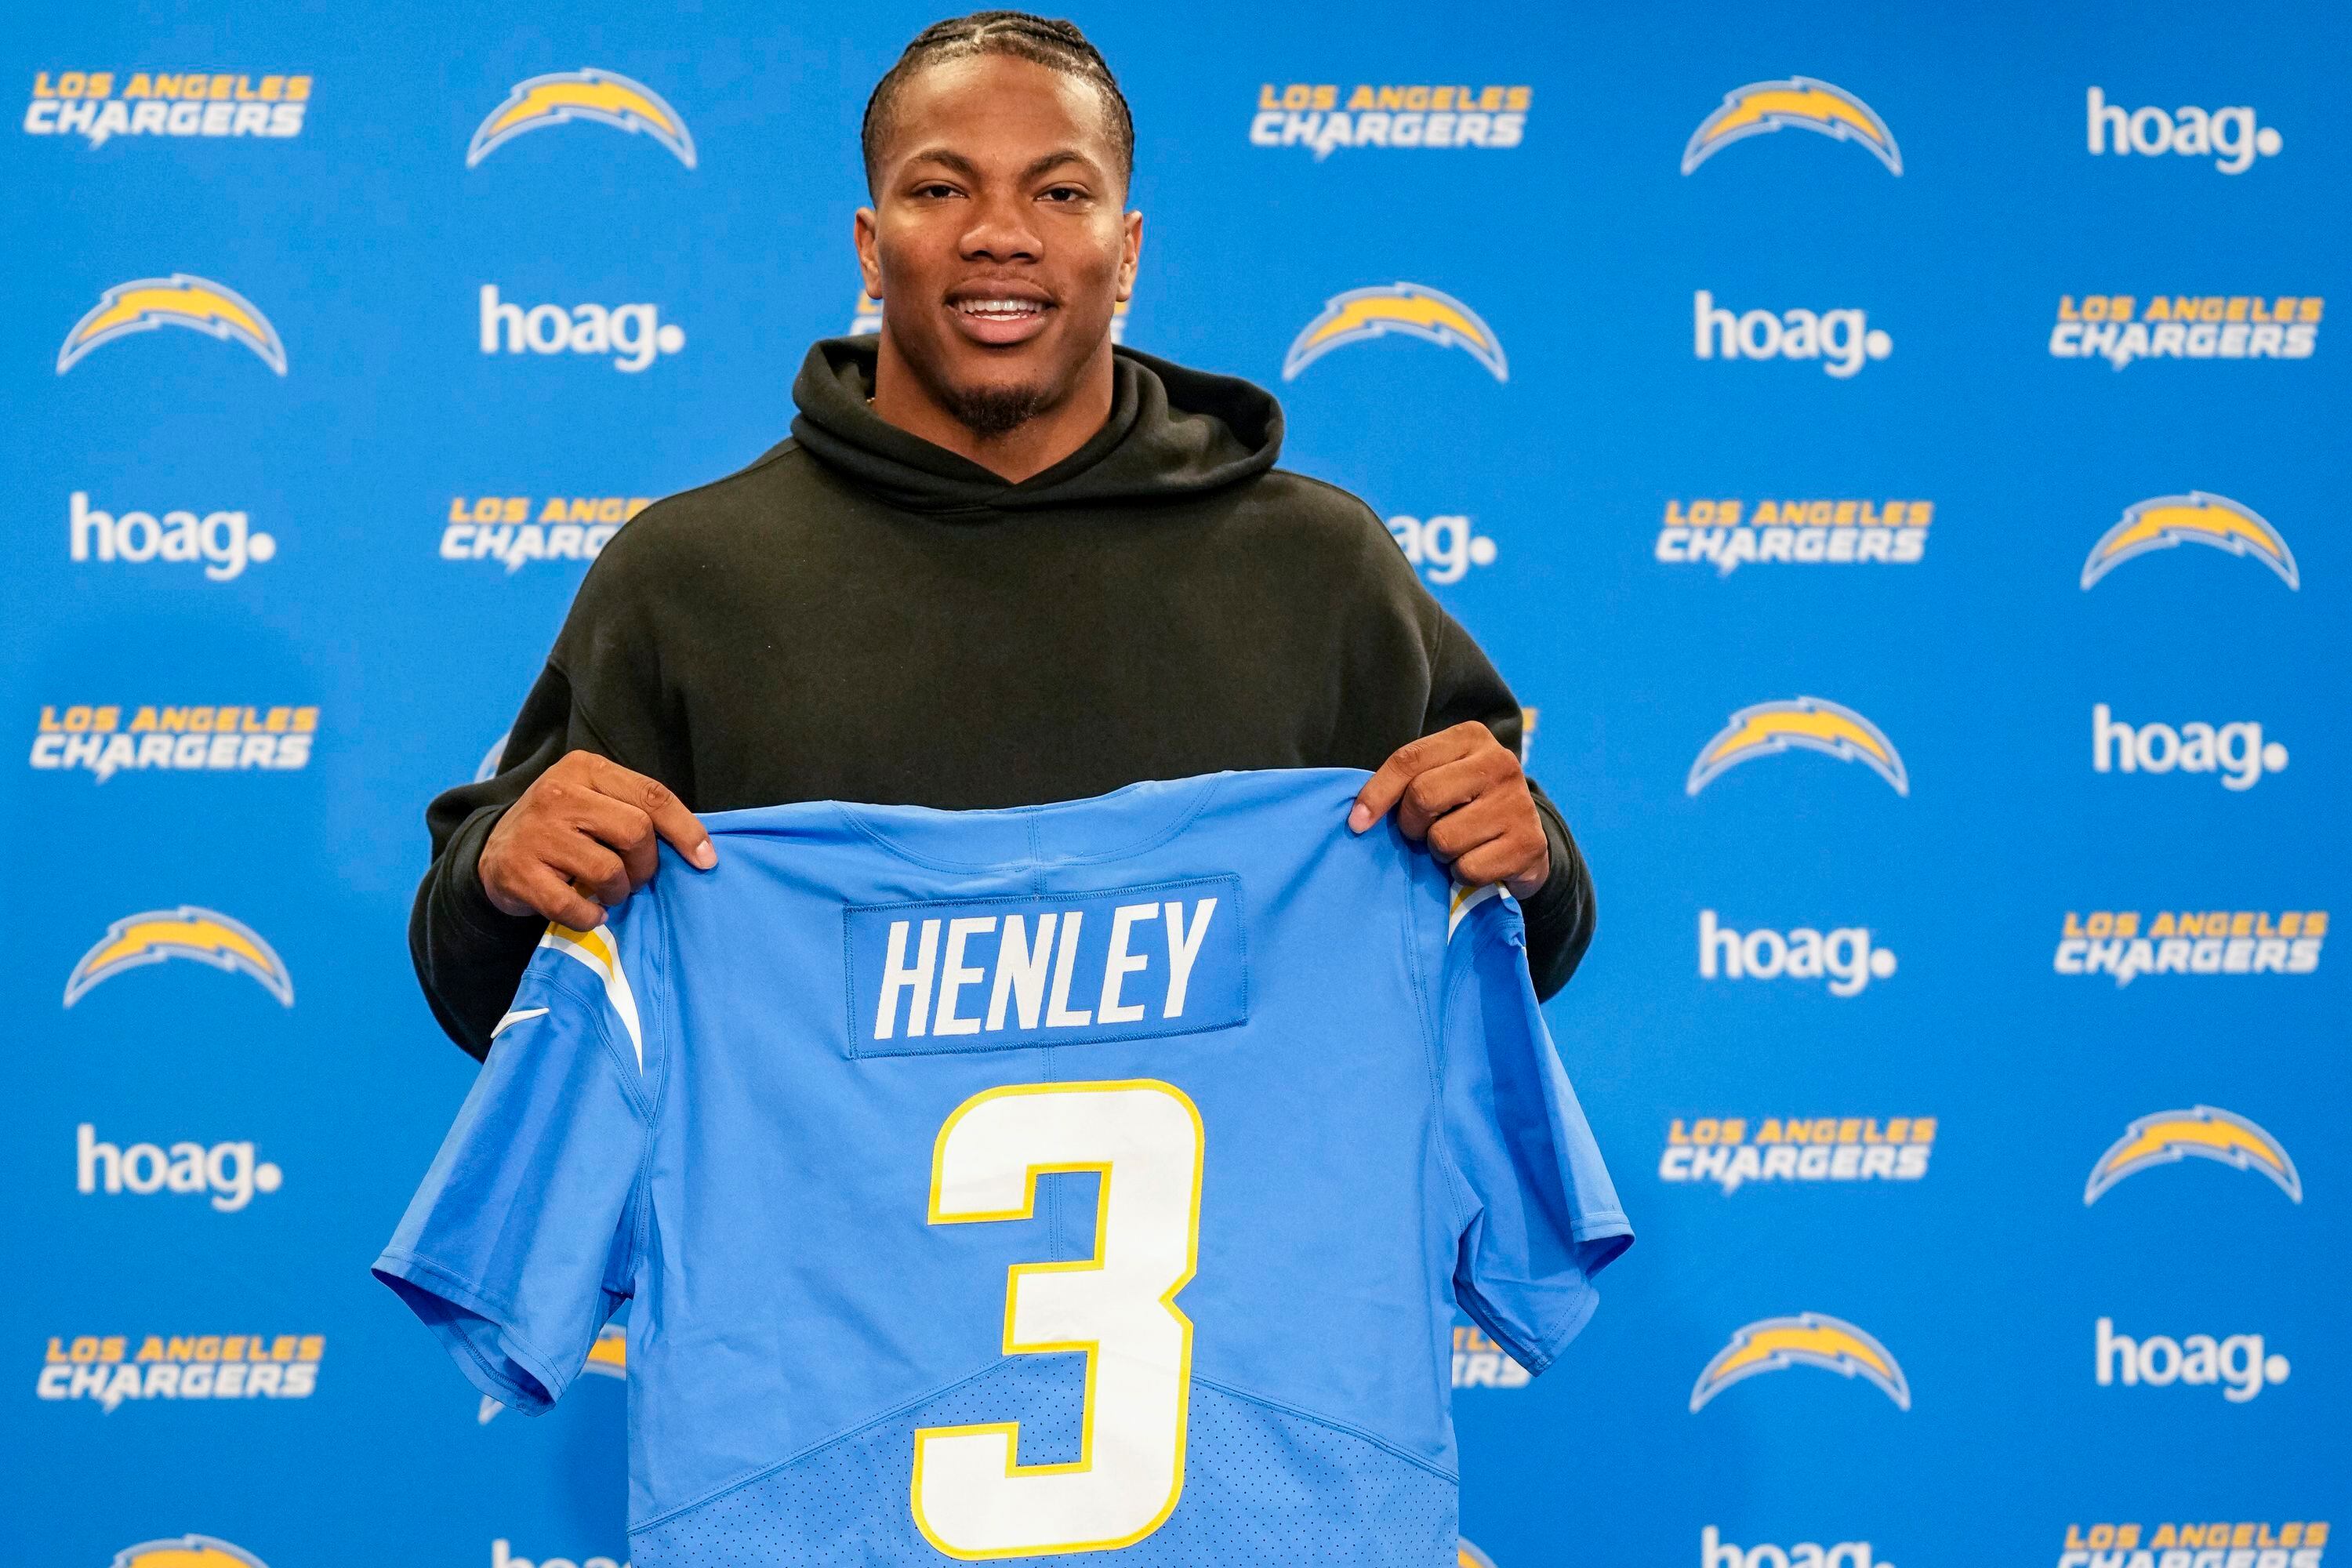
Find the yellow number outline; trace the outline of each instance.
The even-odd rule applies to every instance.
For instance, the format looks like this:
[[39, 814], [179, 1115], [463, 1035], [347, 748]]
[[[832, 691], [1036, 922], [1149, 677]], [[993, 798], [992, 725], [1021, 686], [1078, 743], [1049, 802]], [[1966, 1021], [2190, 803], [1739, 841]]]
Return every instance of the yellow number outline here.
[[[1002, 1340], [1003, 1354], [1082, 1352], [1086, 1355], [1080, 1456], [1073, 1461], [1032, 1465], [1019, 1464], [1019, 1420], [917, 1428], [909, 1497], [913, 1521], [929, 1543], [946, 1555], [964, 1561], [1121, 1549], [1145, 1539], [1168, 1521], [1181, 1500], [1186, 1474], [1193, 1322], [1174, 1301], [1196, 1274], [1206, 1131], [1196, 1105], [1181, 1089], [1160, 1079], [1126, 1079], [1005, 1086], [971, 1095], [950, 1114], [935, 1139], [927, 1218], [933, 1225], [1033, 1219], [1040, 1175], [1095, 1172], [1099, 1178], [1093, 1256], [1087, 1259], [1009, 1265]], [[1184, 1268], [1180, 1275], [1155, 1300], [1181, 1327], [1174, 1466], [1166, 1500], [1148, 1523], [1123, 1536], [1097, 1541], [971, 1551], [950, 1545], [934, 1531], [924, 1513], [921, 1497], [927, 1439], [1001, 1432], [1006, 1437], [1006, 1478], [1087, 1472], [1093, 1468], [1098, 1340], [1024, 1343], [1015, 1340], [1013, 1324], [1021, 1279], [1031, 1274], [1099, 1271], [1105, 1267], [1114, 1161], [1027, 1165], [1022, 1205], [1001, 1211], [943, 1212], [940, 1192], [945, 1152], [950, 1136], [966, 1115], [990, 1100], [1018, 1096], [1137, 1090], [1161, 1093], [1182, 1106], [1193, 1124], [1194, 1139]]]

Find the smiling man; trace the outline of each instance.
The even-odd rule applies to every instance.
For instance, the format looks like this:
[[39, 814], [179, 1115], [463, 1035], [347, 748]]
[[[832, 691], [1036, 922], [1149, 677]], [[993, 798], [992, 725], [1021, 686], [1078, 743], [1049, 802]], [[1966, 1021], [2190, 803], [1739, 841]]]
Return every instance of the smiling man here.
[[885, 307], [878, 336], [817, 342], [799, 373], [793, 437], [737, 475], [654, 505], [614, 538], [590, 572], [490, 780], [446, 792], [427, 813], [436, 851], [411, 920], [412, 955], [436, 1016], [455, 1040], [483, 1055], [548, 920], [584, 930], [655, 873], [659, 840], [707, 868], [716, 857], [693, 812], [825, 799], [970, 809], [1081, 798], [1136, 782], [1227, 770], [1343, 765], [1374, 770], [1348, 818], [1360, 833], [1390, 811], [1466, 883], [1503, 882], [1524, 902], [1532, 979], [1546, 996], [1567, 982], [1593, 929], [1591, 882], [1559, 814], [1519, 769], [1519, 706], [1485, 656], [1421, 585], [1375, 513], [1347, 492], [1276, 468], [1283, 416], [1265, 391], [1112, 345], [1112, 313], [1134, 284], [1143, 218], [1126, 205], [1135, 143], [1129, 109], [1102, 58], [1072, 25], [999, 10], [942, 22], [919, 36], [873, 92], [862, 134], [872, 205], [856, 214], [855, 239], [866, 289]]

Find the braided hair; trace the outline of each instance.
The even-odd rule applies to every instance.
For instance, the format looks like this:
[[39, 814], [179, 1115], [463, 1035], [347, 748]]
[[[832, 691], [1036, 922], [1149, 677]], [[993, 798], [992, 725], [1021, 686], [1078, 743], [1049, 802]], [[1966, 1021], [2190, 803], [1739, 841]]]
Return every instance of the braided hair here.
[[1024, 59], [1094, 84], [1101, 95], [1121, 179], [1132, 174], [1134, 126], [1129, 106], [1103, 56], [1074, 23], [1012, 10], [984, 10], [934, 24], [918, 35], [876, 86], [865, 111], [860, 137], [870, 190], [878, 169], [881, 146], [899, 90], [917, 71], [935, 64], [982, 55], [1004, 55]]

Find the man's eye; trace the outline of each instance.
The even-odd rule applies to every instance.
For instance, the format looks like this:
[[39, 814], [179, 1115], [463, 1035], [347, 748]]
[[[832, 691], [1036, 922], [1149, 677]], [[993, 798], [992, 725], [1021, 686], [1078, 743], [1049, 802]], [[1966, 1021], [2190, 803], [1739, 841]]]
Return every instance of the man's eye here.
[[1048, 189], [1042, 194], [1044, 200], [1066, 205], [1084, 200], [1086, 194], [1081, 188], [1070, 186], [1055, 186]]
[[913, 193], [918, 198], [931, 199], [942, 199], [952, 196], [957, 194], [954, 187], [943, 183], [927, 183], [917, 187]]

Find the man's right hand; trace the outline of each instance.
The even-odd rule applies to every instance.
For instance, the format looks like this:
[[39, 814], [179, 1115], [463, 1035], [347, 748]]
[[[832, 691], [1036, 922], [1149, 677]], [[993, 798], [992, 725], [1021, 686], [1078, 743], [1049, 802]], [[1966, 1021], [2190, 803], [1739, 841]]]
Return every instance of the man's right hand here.
[[601, 925], [607, 912], [653, 877], [658, 863], [657, 841], [667, 841], [691, 864], [706, 871], [716, 864], [716, 852], [703, 826], [667, 786], [584, 749], [567, 753], [540, 776], [497, 821], [478, 858], [479, 879], [493, 905], [509, 915], [534, 914], [580, 931]]

